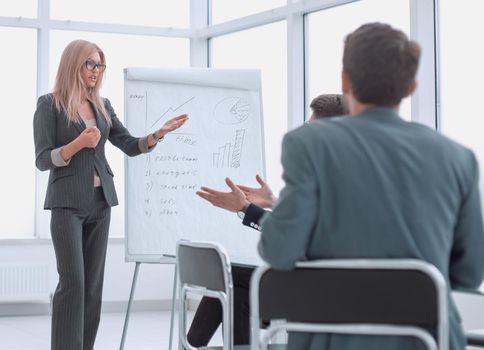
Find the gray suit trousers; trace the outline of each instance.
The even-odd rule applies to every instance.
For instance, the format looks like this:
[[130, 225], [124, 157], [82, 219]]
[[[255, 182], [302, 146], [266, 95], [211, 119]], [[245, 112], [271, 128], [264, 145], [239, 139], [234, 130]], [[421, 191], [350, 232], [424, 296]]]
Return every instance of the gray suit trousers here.
[[100, 318], [104, 270], [110, 219], [110, 208], [106, 202], [101, 188], [96, 188], [91, 205], [86, 208], [79, 209], [69, 208], [53, 208], [51, 219], [51, 233], [58, 266], [59, 282], [53, 298], [53, 304], [51, 350], [89, 350], [93, 349]]

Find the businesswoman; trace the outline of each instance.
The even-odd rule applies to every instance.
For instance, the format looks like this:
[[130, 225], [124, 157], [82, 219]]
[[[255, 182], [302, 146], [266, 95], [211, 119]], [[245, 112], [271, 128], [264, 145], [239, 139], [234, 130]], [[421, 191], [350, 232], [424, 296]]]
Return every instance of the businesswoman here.
[[51, 235], [56, 256], [59, 281], [53, 301], [51, 350], [89, 350], [93, 348], [100, 318], [104, 269], [110, 218], [110, 208], [118, 203], [113, 181], [113, 173], [106, 159], [104, 146], [107, 140], [131, 157], [151, 151], [166, 134], [182, 126], [189, 117], [182, 114], [168, 121], [156, 132], [141, 138], [133, 137], [118, 119], [108, 99], [100, 97], [99, 93], [106, 65], [104, 53], [97, 45], [83, 40], [77, 40], [70, 43], [63, 52], [59, 65], [53, 93], [39, 97], [34, 118], [34, 134], [37, 169], [50, 171], [44, 209], [51, 209]]

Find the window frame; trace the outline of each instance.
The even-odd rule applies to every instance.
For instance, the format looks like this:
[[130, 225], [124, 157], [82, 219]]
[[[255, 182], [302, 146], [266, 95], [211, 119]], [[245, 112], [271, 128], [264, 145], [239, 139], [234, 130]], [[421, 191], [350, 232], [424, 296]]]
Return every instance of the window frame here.
[[[211, 0], [190, 0], [190, 28], [181, 28], [95, 23], [91, 22], [56, 20], [50, 19], [50, 0], [38, 0], [37, 18], [9, 17], [0, 17], [0, 26], [33, 28], [37, 29], [37, 97], [48, 92], [50, 34], [51, 30], [85, 31], [121, 34], [186, 38], [190, 40], [190, 67], [208, 67], [210, 54], [209, 42], [211, 38], [270, 23], [285, 20], [287, 28], [287, 92], [288, 130], [301, 125], [307, 112], [306, 59], [305, 16], [310, 13], [363, 0], [286, 0], [288, 5], [210, 26]], [[439, 47], [438, 26], [438, 8], [439, 0], [410, 0], [411, 38], [416, 40], [421, 44], [423, 53], [417, 78], [420, 85], [412, 99], [412, 120], [425, 124], [435, 129], [439, 128], [440, 109], [439, 68], [438, 51]], [[34, 239], [49, 237], [49, 216], [43, 207], [48, 174], [36, 170], [35, 212]]]

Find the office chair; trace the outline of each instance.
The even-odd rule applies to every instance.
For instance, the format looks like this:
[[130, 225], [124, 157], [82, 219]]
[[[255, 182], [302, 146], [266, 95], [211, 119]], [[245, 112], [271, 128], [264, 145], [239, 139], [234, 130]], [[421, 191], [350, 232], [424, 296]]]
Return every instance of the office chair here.
[[[179, 338], [182, 346], [186, 349], [195, 350], [196, 348], [192, 347], [187, 340], [186, 331], [187, 293], [216, 298], [221, 302], [223, 313], [223, 319], [222, 330], [224, 342], [223, 350], [233, 350], [233, 334], [232, 330], [233, 318], [233, 286], [230, 261], [223, 247], [215, 243], [207, 242], [193, 242], [180, 240], [177, 245], [177, 264], [181, 286], [179, 294], [180, 305], [179, 320]], [[213, 347], [209, 349], [220, 349], [220, 347]]]
[[482, 332], [481, 332], [470, 331], [466, 332], [466, 341], [468, 346], [476, 347], [480, 348], [484, 348], [484, 334], [482, 334]]
[[[440, 272], [431, 264], [416, 260], [377, 259], [373, 260], [353, 260], [329, 260], [298, 263], [294, 270], [282, 271], [263, 266], [256, 269], [251, 279], [251, 306], [252, 350], [267, 349], [267, 344], [274, 334], [280, 331], [319, 333], [411, 336], [420, 339], [428, 349], [448, 350], [449, 339], [446, 283]], [[261, 320], [286, 320], [282, 323], [271, 324], [263, 336], [259, 330]], [[437, 342], [427, 329], [435, 330]]]

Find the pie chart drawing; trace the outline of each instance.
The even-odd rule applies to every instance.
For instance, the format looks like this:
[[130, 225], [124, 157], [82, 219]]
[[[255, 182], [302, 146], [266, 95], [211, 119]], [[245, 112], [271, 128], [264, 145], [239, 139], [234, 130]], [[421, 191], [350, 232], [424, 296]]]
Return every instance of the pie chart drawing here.
[[219, 123], [228, 125], [239, 124], [243, 122], [248, 118], [250, 109], [250, 105], [247, 99], [238, 97], [228, 97], [223, 99], [216, 104], [214, 108], [214, 117]]

